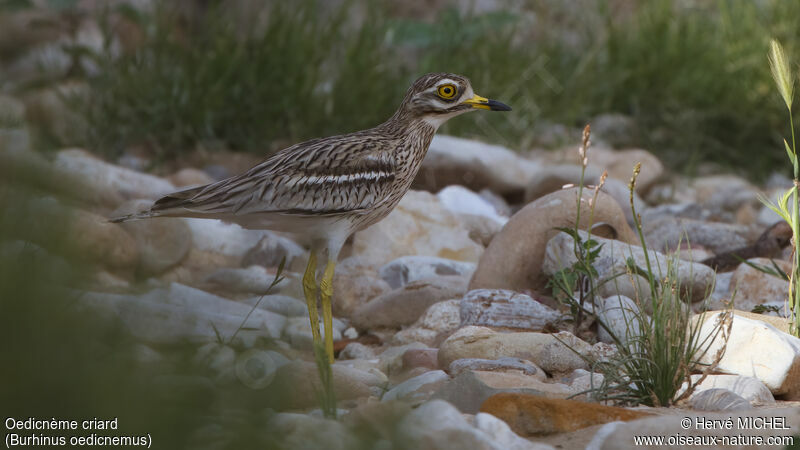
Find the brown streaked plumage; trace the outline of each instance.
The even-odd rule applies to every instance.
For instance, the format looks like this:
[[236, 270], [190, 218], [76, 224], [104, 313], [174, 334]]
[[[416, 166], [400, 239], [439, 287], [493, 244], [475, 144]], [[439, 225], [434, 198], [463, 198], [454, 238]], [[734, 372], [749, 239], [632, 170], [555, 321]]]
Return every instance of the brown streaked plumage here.
[[308, 141], [286, 148], [244, 173], [215, 183], [173, 193], [158, 200], [149, 210], [112, 220], [121, 221], [154, 217], [193, 217], [222, 219], [250, 228], [294, 232], [311, 240], [311, 255], [304, 279], [304, 284], [315, 341], [319, 338], [316, 310], [316, 255], [318, 250], [327, 249], [328, 261], [320, 286], [326, 332], [326, 345], [329, 358], [333, 358], [330, 322], [331, 281], [336, 260], [343, 244], [351, 234], [382, 219], [394, 208], [409, 188], [421, 165], [433, 136], [440, 125], [450, 118], [475, 109], [506, 111], [511, 109], [504, 104], [475, 95], [468, 79], [455, 74], [433, 73], [421, 77], [411, 86], [397, 112], [384, 123], [374, 128], [353, 133]]

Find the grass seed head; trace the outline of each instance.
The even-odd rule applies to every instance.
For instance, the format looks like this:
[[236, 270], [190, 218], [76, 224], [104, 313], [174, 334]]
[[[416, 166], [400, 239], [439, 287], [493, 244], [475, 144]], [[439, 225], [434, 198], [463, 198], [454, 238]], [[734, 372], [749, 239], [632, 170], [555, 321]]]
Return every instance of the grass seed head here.
[[773, 78], [784, 101], [788, 109], [791, 110], [793, 100], [794, 78], [790, 69], [788, 61], [784, 51], [781, 45], [777, 40], [773, 39], [770, 43], [770, 48], [768, 56], [769, 63]]

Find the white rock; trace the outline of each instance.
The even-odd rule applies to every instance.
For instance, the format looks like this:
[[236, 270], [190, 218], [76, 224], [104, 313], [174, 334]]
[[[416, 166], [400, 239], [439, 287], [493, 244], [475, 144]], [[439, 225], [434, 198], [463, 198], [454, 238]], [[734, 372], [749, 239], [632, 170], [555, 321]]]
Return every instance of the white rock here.
[[402, 256], [413, 255], [426, 255], [476, 263], [483, 251], [483, 247], [470, 239], [468, 229], [458, 221], [454, 214], [444, 208], [438, 198], [429, 192], [408, 191], [396, 208], [383, 220], [355, 234], [353, 240], [353, 253], [360, 255], [378, 265], [382, 265]]
[[[647, 315], [640, 311], [638, 307], [634, 301], [627, 297], [620, 295], [606, 298], [601, 300], [598, 312], [598, 319], [611, 329], [615, 336], [624, 343], [628, 343], [632, 340], [636, 340], [641, 333], [641, 320], [650, 320]], [[598, 340], [607, 343], [615, 343], [615, 341], [606, 329], [598, 325]]]
[[243, 256], [242, 266], [259, 265], [266, 267], [277, 267], [285, 258], [285, 267], [291, 267], [292, 261], [296, 258], [304, 258], [306, 253], [305, 249], [290, 239], [267, 230], [264, 236], [257, 245], [252, 248]]
[[439, 335], [438, 332], [430, 329], [413, 326], [401, 330], [392, 335], [390, 342], [391, 345], [406, 345], [414, 343], [421, 343], [430, 346], [434, 346]]
[[504, 448], [493, 442], [492, 436], [480, 430], [473, 428], [455, 407], [443, 400], [435, 400], [426, 403], [415, 409], [404, 418], [398, 426], [398, 432], [403, 438], [403, 442], [411, 448], [417, 448], [429, 450], [464, 449], [489, 450], [497, 450]]
[[423, 279], [439, 276], [456, 275], [467, 277], [471, 277], [476, 267], [475, 263], [453, 260], [431, 256], [411, 255], [398, 258], [382, 266], [379, 270], [380, 277], [385, 281], [394, 289], [401, 287], [409, 283]]
[[219, 297], [206, 292], [176, 283], [172, 283], [166, 288], [155, 289], [141, 296], [100, 293], [87, 293], [80, 300], [81, 304], [117, 315], [135, 337], [150, 343], [212, 342], [218, 339], [229, 340], [240, 327], [253, 330], [240, 330], [237, 335], [241, 339], [258, 336], [273, 338], [279, 338], [286, 323], [286, 317], [267, 311], [258, 309], [254, 310], [250, 306]]
[[335, 420], [320, 418], [312, 415], [292, 413], [278, 413], [271, 416], [269, 420], [269, 428], [271, 435], [278, 440], [280, 448], [309, 450], [323, 448], [331, 450], [347, 450], [358, 447], [359, 441], [346, 427], [343, 423]]
[[[766, 405], [775, 403], [773, 395], [763, 382], [756, 378], [752, 377], [733, 375], [717, 375], [711, 374], [706, 376], [702, 383], [696, 385], [693, 395], [704, 390], [717, 388], [730, 390], [748, 401], [754, 405]], [[691, 376], [693, 383], [697, 383], [703, 375], [696, 374]], [[685, 390], [688, 384], [684, 383], [678, 393], [680, 396]]]
[[[767, 323], [734, 315], [730, 336], [727, 343], [727, 348], [717, 368], [720, 372], [757, 378], [763, 382], [774, 395], [785, 395], [790, 399], [800, 398], [800, 339], [782, 332]], [[709, 338], [718, 319], [723, 313], [717, 313], [704, 317], [704, 322], [699, 332], [700, 341]], [[719, 334], [698, 362], [706, 364], [711, 363], [718, 349], [726, 343]]]
[[241, 302], [252, 306], [257, 304], [259, 308], [289, 317], [307, 317], [308, 313], [306, 303], [295, 298], [284, 295], [274, 294], [276, 295], [263, 295], [255, 296], [244, 300]]
[[482, 431], [490, 436], [495, 446], [503, 449], [512, 450], [541, 450], [552, 449], [553, 447], [544, 444], [534, 443], [515, 434], [506, 423], [490, 414], [484, 413], [479, 413], [475, 415], [475, 425], [478, 430]]
[[582, 369], [576, 369], [570, 377], [571, 379], [569, 386], [576, 394], [586, 392], [584, 396], [587, 400], [591, 400], [593, 396], [592, 393], [586, 391], [596, 390], [600, 388], [604, 381], [604, 376], [600, 373], [589, 372], [589, 371]]
[[409, 379], [399, 384], [391, 389], [383, 396], [382, 401], [402, 400], [414, 403], [421, 403], [428, 399], [449, 377], [443, 370], [433, 370]]
[[[308, 317], [289, 317], [284, 330], [284, 337], [293, 347], [303, 349], [313, 349], [313, 338], [311, 325]], [[342, 339], [341, 332], [334, 326], [332, 334], [334, 342]], [[320, 319], [320, 336], [324, 338], [325, 334], [324, 325]]]
[[390, 376], [401, 372], [403, 367], [403, 356], [408, 349], [425, 349], [429, 347], [421, 343], [415, 342], [410, 344], [388, 347], [379, 356], [378, 370]]
[[445, 208], [456, 214], [469, 214], [482, 216], [490, 219], [503, 226], [509, 219], [498, 214], [493, 205], [478, 194], [462, 186], [456, 185], [452, 185], [441, 190], [436, 194]]
[[448, 367], [453, 361], [464, 358], [497, 359], [503, 357], [512, 357], [528, 360], [550, 373], [560, 373], [571, 372], [576, 369], [589, 367], [586, 361], [579, 356], [575, 352], [588, 357], [593, 347], [566, 331], [554, 334], [530, 332], [500, 333], [484, 327], [466, 326], [455, 332], [442, 343], [439, 350], [438, 357], [440, 367]]
[[367, 346], [357, 342], [350, 342], [341, 352], [339, 358], [342, 359], [371, 359], [375, 357], [375, 353], [373, 349]]
[[266, 267], [258, 265], [254, 265], [246, 268], [222, 268], [218, 269], [205, 278], [204, 282], [215, 289], [219, 289], [230, 292], [260, 294], [264, 294], [277, 291], [282, 287], [288, 284], [288, 277], [283, 280], [270, 290], [272, 283], [275, 279], [275, 273], [270, 273]]
[[353, 327], [349, 327], [342, 332], [344, 338], [351, 339], [356, 339], [359, 335], [357, 330]]
[[418, 177], [428, 189], [437, 190], [449, 185], [462, 185], [475, 190], [488, 188], [497, 193], [502, 194], [524, 190], [525, 186], [538, 167], [536, 163], [524, 159], [508, 148], [476, 141], [438, 134], [434, 137], [424, 160]]
[[241, 257], [260, 242], [264, 237], [269, 235], [270, 231], [262, 230], [251, 230], [245, 229], [238, 225], [213, 219], [202, 219], [191, 218], [185, 219], [191, 231], [194, 244], [196, 249], [227, 255]]
[[705, 390], [691, 396], [689, 403], [692, 409], [704, 411], [736, 411], [752, 409], [751, 404], [741, 396], [727, 389], [715, 388]]
[[452, 299], [433, 304], [426, 311], [418, 320], [415, 324], [415, 326], [431, 330], [437, 333], [444, 333], [452, 331], [458, 328], [461, 322], [460, 309], [460, 300], [456, 299]]
[[[188, 253], [192, 246], [191, 234], [184, 220], [179, 218], [156, 218], [158, 219], [130, 221], [118, 224], [124, 229], [135, 239], [140, 254], [139, 269], [145, 273], [152, 274], [158, 274], [179, 263]], [[110, 216], [115, 217], [134, 213], [149, 208], [150, 200], [136, 199], [125, 203], [115, 210]]]
[[87, 202], [93, 199], [117, 206], [115, 199], [122, 200], [141, 198], [150, 199], [156, 199], [177, 189], [169, 182], [155, 176], [135, 171], [104, 162], [85, 151], [77, 149], [68, 149], [57, 152], [53, 164], [53, 175], [75, 184], [69, 189], [75, 192], [84, 192], [87, 197], [80, 199]]

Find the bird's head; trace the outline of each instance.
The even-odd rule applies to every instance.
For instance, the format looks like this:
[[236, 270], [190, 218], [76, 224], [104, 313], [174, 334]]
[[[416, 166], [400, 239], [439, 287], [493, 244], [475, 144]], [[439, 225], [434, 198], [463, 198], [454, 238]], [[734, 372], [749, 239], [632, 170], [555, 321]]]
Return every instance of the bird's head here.
[[470, 82], [466, 77], [449, 73], [431, 73], [418, 78], [408, 90], [400, 110], [415, 119], [421, 119], [436, 128], [449, 119], [455, 116], [478, 109], [494, 111], [511, 111], [510, 107], [498, 101], [485, 98], [475, 94]]

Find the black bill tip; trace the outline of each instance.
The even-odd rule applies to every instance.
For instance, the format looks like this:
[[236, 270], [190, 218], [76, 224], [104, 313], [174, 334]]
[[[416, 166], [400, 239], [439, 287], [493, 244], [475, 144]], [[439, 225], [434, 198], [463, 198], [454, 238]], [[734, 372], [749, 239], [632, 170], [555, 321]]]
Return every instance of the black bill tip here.
[[491, 111], [511, 111], [512, 109], [511, 107], [501, 102], [494, 100], [490, 99], [486, 105], [488, 106]]

